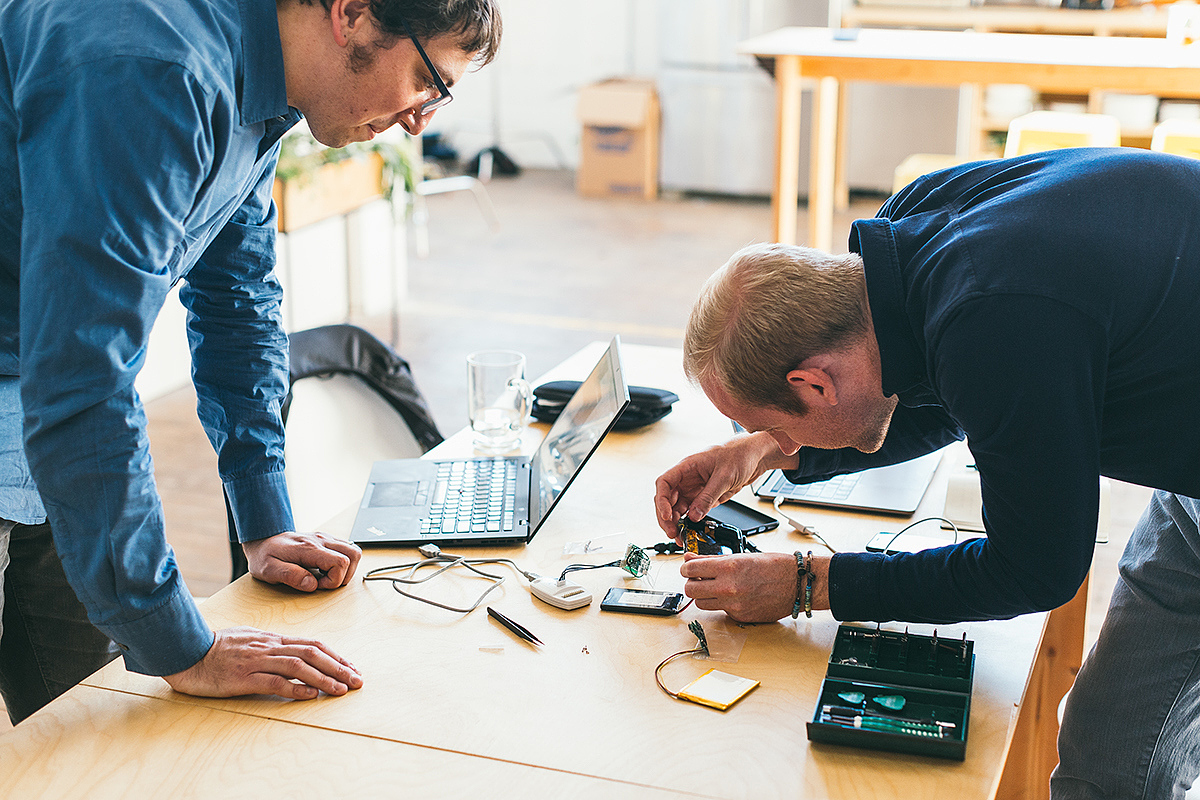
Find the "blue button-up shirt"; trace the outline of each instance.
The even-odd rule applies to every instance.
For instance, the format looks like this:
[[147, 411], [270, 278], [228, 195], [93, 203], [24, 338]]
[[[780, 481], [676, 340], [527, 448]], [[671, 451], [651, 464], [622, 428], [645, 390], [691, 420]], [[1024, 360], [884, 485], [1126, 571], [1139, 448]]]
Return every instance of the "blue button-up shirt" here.
[[278, 410], [287, 386], [286, 338], [280, 322], [280, 287], [274, 275], [274, 211], [270, 195], [280, 136], [300, 118], [287, 104], [275, 3], [270, 0], [42, 0], [0, 0], [0, 517], [31, 523], [48, 515], [67, 576], [95, 625], [121, 645], [129, 668], [158, 676], [184, 670], [204, 656], [214, 639], [185, 587], [164, 535], [161, 503], [154, 484], [143, 410], [134, 388], [152, 326], [170, 288], [181, 280], [200, 417], [218, 454], [220, 471], [243, 542], [294, 528], [283, 476], [283, 439]]

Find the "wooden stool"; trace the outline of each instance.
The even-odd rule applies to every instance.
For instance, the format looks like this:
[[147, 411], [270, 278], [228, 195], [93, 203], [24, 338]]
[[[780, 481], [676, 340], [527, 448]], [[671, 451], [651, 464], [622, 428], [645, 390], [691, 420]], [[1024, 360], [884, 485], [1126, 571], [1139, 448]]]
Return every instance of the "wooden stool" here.
[[1016, 118], [1010, 123], [1004, 154], [1005, 158], [1048, 150], [1072, 147], [1099, 147], [1120, 145], [1120, 125], [1117, 119], [1109, 115], [1043, 111], [1035, 111]]
[[1154, 128], [1151, 144], [1152, 150], [1194, 158], [1200, 158], [1200, 120], [1192, 120], [1175, 119], [1162, 122]]
[[966, 163], [974, 159], [955, 155], [918, 153], [909, 156], [895, 169], [892, 190], [893, 195], [906, 186], [924, 175], [943, 169]]

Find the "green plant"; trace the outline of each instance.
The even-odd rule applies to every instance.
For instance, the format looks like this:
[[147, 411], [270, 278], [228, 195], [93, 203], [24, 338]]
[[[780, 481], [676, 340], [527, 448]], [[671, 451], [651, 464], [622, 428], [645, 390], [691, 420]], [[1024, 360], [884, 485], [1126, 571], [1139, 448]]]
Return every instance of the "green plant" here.
[[275, 177], [284, 182], [295, 181], [302, 185], [321, 167], [354, 158], [364, 158], [374, 153], [381, 157], [384, 165], [383, 186], [385, 199], [391, 200], [394, 188], [399, 184], [410, 195], [421, 176], [421, 161], [413, 139], [406, 135], [401, 138], [354, 143], [342, 148], [330, 148], [321, 144], [305, 131], [295, 131], [283, 137]]

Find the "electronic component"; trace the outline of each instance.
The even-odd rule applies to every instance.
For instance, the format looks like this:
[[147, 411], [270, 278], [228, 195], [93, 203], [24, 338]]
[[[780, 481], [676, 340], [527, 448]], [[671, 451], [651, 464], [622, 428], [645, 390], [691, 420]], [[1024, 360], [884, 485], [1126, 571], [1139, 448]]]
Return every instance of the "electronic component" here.
[[684, 603], [684, 596], [679, 593], [612, 587], [601, 602], [601, 610], [609, 611], [666, 616], [678, 613]]
[[648, 553], [636, 545], [631, 543], [627, 547], [624, 556], [618, 560], [601, 564], [571, 564], [564, 568], [560, 576], [560, 580], [564, 580], [568, 573], [575, 571], [614, 567], [618, 567], [628, 572], [635, 577], [641, 577], [647, 573], [651, 564], [651, 560]]
[[647, 574], [651, 565], [651, 559], [645, 550], [631, 543], [627, 548], [624, 556], [619, 563], [620, 568], [626, 571], [635, 577], [641, 577]]
[[758, 680], [752, 680], [711, 669], [677, 692], [677, 698], [693, 702], [723, 711], [727, 710], [760, 684]]
[[589, 605], [593, 598], [592, 594], [579, 584], [569, 581], [539, 577], [531, 583], [529, 588], [535, 597], [551, 605], [564, 610], [572, 610]]
[[697, 638], [697, 652], [708, 658], [710, 654], [707, 637], [699, 620], [693, 620], [688, 623], [688, 628]]
[[678, 521], [678, 531], [684, 543], [684, 551], [704, 555], [719, 555], [744, 552], [758, 552], [758, 548], [753, 545], [746, 539], [746, 535], [739, 529], [708, 518], [697, 522], [684, 517]]
[[725, 711], [759, 685], [759, 681], [747, 679], [710, 669], [678, 692], [670, 691], [662, 681], [661, 674], [663, 669], [674, 660], [691, 655], [706, 658], [710, 655], [706, 636], [702, 627], [698, 620], [692, 620], [687, 627], [698, 639], [696, 647], [675, 653], [663, 660], [657, 667], [654, 674], [656, 683], [663, 692], [676, 699], [685, 700]]

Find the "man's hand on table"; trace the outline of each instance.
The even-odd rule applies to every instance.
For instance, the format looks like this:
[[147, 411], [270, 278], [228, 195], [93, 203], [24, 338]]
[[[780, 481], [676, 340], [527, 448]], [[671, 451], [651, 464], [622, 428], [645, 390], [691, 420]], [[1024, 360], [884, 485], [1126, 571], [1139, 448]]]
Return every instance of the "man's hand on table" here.
[[[772, 622], [791, 615], [796, 596], [797, 580], [796, 557], [790, 553], [746, 553], [718, 556], [704, 556], [687, 553], [680, 572], [686, 579], [684, 593], [695, 600], [697, 607], [703, 610], [721, 610], [738, 622]], [[829, 557], [813, 557], [814, 578], [812, 605], [813, 610], [828, 608], [828, 577]]]
[[715, 506], [730, 499], [735, 494], [769, 469], [796, 467], [797, 458], [785, 456], [771, 437], [763, 432], [735, 437], [726, 443], [687, 457], [657, 479], [655, 502], [657, 518], [660, 526], [667, 535], [678, 540], [677, 521], [685, 515], [698, 522]]
[[286, 532], [260, 540], [244, 542], [242, 546], [247, 558], [249, 572], [256, 578], [267, 583], [287, 585], [297, 590], [309, 592], [318, 589], [334, 589], [347, 584], [353, 576], [362, 554], [361, 549], [352, 543], [326, 534]]
[[[198, 696], [225, 697], [253, 694], [267, 694], [299, 700], [316, 698], [320, 692], [338, 696], [362, 686], [362, 677], [353, 665], [316, 640], [284, 636], [247, 627], [217, 630], [213, 644], [203, 659], [187, 670], [164, 677], [175, 691]], [[352, 543], [320, 533], [284, 533], [243, 544], [250, 573], [257, 579], [307, 592], [344, 586], [352, 579], [361, 557], [361, 549]]]
[[226, 697], [254, 694], [266, 694], [300, 700], [316, 698], [319, 692], [339, 696], [362, 686], [362, 678], [354, 666], [315, 640], [287, 637], [246, 627], [217, 630], [213, 645], [203, 659], [187, 670], [163, 677], [175, 691], [195, 696]]

